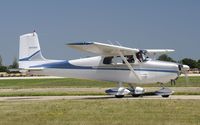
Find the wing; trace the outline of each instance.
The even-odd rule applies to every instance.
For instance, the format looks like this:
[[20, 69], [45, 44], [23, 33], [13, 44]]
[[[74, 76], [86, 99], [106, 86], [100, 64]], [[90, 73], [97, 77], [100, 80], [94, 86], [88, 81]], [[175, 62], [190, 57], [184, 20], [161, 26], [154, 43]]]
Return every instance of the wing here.
[[[131, 48], [120, 46], [108, 44], [96, 42], [84, 42], [82, 43], [71, 43], [67, 44], [68, 46], [79, 50], [82, 51], [88, 52], [100, 55], [107, 55], [118, 56], [120, 55], [119, 52], [124, 55], [131, 55], [135, 54], [141, 50], [135, 48]], [[166, 54], [175, 51], [171, 49], [144, 49], [144, 50], [149, 57], [153, 57], [154, 58], [162, 54]]]
[[176, 51], [172, 49], [146, 49], [146, 51], [150, 54], [156, 54], [154, 53], [161, 54], [165, 54]]
[[100, 55], [110, 55], [114, 56], [116, 55], [118, 56], [120, 51], [123, 55], [132, 55], [140, 51], [139, 50], [139, 49], [130, 48], [121, 46], [114, 45], [102, 43], [96, 42], [85, 42], [81, 43], [72, 43], [66, 44], [70, 47], [83, 51], [89, 52]]
[[150, 58], [154, 58], [154, 59], [163, 54], [166, 54], [176, 51], [172, 49], [145, 49], [147, 53], [147, 54]]

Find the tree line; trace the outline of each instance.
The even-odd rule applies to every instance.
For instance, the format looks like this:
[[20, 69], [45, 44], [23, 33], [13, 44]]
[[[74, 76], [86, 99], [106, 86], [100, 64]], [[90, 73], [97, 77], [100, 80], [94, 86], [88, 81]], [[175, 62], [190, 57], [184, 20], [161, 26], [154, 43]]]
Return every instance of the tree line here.
[[200, 69], [200, 59], [198, 60], [194, 60], [190, 58], [185, 58], [181, 60], [177, 61], [176, 61], [172, 58], [165, 54], [164, 54], [160, 56], [159, 55], [158, 60], [165, 61], [174, 62], [187, 65], [192, 69], [196, 68]]
[[3, 60], [0, 54], [0, 72], [9, 72], [9, 69], [18, 69], [18, 61], [16, 57], [14, 59], [11, 65], [7, 66], [3, 65]]

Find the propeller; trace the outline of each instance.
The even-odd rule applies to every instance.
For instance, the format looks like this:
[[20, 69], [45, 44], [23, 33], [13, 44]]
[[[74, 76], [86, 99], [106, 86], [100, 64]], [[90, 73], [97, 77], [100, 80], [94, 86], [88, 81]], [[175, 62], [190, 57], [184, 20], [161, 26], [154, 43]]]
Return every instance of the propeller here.
[[187, 84], [189, 82], [188, 73], [188, 72], [190, 68], [188, 65], [184, 65], [180, 64], [178, 65], [179, 69], [181, 75], [181, 73], [184, 74], [186, 82]]

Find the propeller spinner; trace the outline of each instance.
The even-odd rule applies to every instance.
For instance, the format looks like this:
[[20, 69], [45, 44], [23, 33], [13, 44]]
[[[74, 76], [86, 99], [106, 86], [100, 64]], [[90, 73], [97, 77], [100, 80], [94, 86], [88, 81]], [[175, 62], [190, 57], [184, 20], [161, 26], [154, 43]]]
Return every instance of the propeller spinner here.
[[188, 65], [184, 65], [180, 64], [178, 65], [180, 73], [180, 74], [184, 74], [185, 76], [186, 83], [190, 82], [189, 81], [188, 76], [188, 72], [190, 68]]

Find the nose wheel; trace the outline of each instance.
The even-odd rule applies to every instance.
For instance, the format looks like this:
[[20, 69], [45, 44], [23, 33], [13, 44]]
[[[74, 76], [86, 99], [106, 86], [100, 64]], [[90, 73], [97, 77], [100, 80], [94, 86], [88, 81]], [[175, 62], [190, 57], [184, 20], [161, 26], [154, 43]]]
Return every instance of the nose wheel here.
[[172, 89], [166, 88], [162, 85], [164, 84], [161, 84], [162, 86], [163, 87], [159, 90], [155, 91], [155, 94], [158, 95], [162, 96], [163, 98], [167, 98], [175, 92], [171, 90]]
[[115, 95], [116, 98], [123, 98], [125, 96], [123, 95]]
[[163, 98], [168, 98], [170, 96], [168, 95], [162, 95]]

